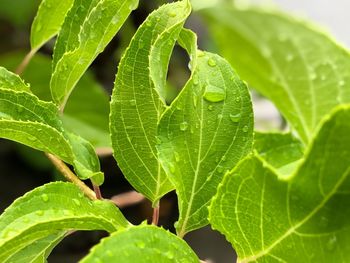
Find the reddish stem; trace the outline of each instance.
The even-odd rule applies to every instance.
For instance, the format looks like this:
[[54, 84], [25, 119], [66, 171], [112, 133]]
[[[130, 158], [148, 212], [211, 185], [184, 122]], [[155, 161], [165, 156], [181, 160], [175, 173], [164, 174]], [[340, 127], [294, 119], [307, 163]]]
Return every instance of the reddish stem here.
[[94, 184], [93, 185], [93, 189], [96, 195], [96, 198], [100, 200], [103, 199], [101, 192], [100, 187]]
[[160, 205], [157, 205], [157, 206], [153, 208], [153, 211], [152, 224], [157, 226], [159, 221], [159, 215]]

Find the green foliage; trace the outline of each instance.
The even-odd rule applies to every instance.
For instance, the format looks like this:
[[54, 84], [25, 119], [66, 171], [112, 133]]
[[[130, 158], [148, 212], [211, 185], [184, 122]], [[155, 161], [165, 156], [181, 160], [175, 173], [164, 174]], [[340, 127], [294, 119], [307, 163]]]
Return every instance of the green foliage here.
[[165, 230], [154, 226], [145, 226], [141, 225], [141, 226], [124, 229], [113, 234], [109, 237], [102, 240], [100, 244], [93, 248], [90, 254], [81, 261], [83, 263], [95, 262], [98, 260], [104, 262], [109, 262], [114, 259], [122, 259], [122, 262], [128, 263], [139, 262], [150, 263], [154, 262], [165, 263], [170, 263], [174, 262], [179, 263], [184, 263], [199, 262], [198, 258], [188, 245], [186, 242]]
[[162, 113], [166, 108], [164, 95], [166, 74], [171, 52], [186, 19], [190, 12], [190, 7], [188, 1], [182, 1], [165, 5], [150, 15], [137, 31], [123, 57], [120, 63], [111, 102], [110, 128], [114, 155], [124, 175], [134, 187], [152, 201], [155, 206], [159, 199], [173, 188], [159, 161], [156, 148], [157, 140], [157, 126]]
[[31, 38], [30, 40], [32, 49], [35, 50], [39, 49], [43, 44], [49, 40], [58, 33], [63, 23], [67, 13], [72, 6], [74, 0], [42, 0], [40, 5], [36, 16], [32, 24], [31, 33]]
[[[335, 43], [323, 33], [308, 24], [281, 14], [253, 9], [241, 10], [234, 9], [230, 6], [220, 6], [216, 8], [208, 9], [205, 13], [209, 20], [208, 24], [214, 39], [221, 52], [237, 70], [239, 75], [258, 91], [272, 101], [299, 135], [304, 143], [309, 143], [321, 119], [325, 116], [337, 105], [350, 102], [349, 84], [350, 80], [350, 59], [349, 52]], [[230, 40], [226, 41], [229, 34]]]
[[[304, 160], [293, 174], [283, 179], [274, 171], [267, 166], [265, 161], [256, 155], [248, 157], [231, 172], [226, 175], [211, 206], [210, 213], [210, 221], [213, 227], [223, 233], [236, 249], [241, 262], [270, 262], [274, 261], [293, 262], [305, 261], [322, 262], [339, 262], [348, 261], [343, 257], [349, 253], [348, 238], [348, 217], [350, 204], [349, 195], [349, 177], [350, 173], [348, 161], [350, 157], [349, 138], [350, 126], [348, 121], [350, 117], [350, 106], [341, 106], [322, 122], [322, 126], [306, 152]], [[319, 251], [328, 251], [320, 254]]]
[[118, 31], [132, 10], [136, 8], [138, 4], [138, 0], [106, 0], [102, 1], [96, 0], [76, 0], [67, 15], [63, 24], [54, 49], [53, 68], [50, 85], [53, 100], [63, 108], [72, 90], [76, 84], [88, 67], [96, 57], [102, 51], [112, 38]]
[[[187, 233], [209, 224], [222, 233], [233, 246], [239, 257], [238, 262], [349, 262], [349, 226], [350, 203], [349, 195], [350, 123], [349, 62], [349, 52], [312, 26], [283, 14], [255, 9], [238, 10], [227, 0], [205, 1], [185, 0], [164, 4], [150, 14], [136, 31], [129, 45], [125, 43], [134, 30], [134, 23], [128, 17], [138, 5], [139, 0], [42, 0], [31, 27], [31, 49], [19, 68], [25, 70], [21, 78], [13, 72], [25, 54], [17, 52], [0, 57], [0, 138], [9, 139], [50, 154], [49, 158], [62, 174], [73, 183], [57, 182], [38, 187], [16, 200], [0, 215], [0, 262], [46, 262], [48, 255], [65, 236], [76, 230], [104, 230], [110, 233], [81, 262], [179, 262], [199, 262], [198, 258], [182, 238]], [[153, 206], [153, 224], [158, 223], [159, 201], [167, 193], [174, 189], [178, 197], [179, 218], [175, 226], [177, 236], [155, 225], [132, 226], [115, 205], [100, 196], [98, 186], [104, 182], [95, 148], [111, 151], [111, 146], [121, 171], [133, 187], [151, 201]], [[247, 80], [251, 86], [274, 103], [284, 116], [291, 131], [286, 133], [254, 133], [253, 109], [247, 85], [241, 79]], [[110, 102], [107, 94], [87, 69], [127, 21], [124, 33], [114, 57], [121, 57]], [[171, 57], [176, 43], [188, 54], [190, 74], [184, 86], [171, 102], [168, 96]], [[197, 49], [197, 35], [184, 27], [193, 7], [204, 17], [217, 48], [225, 57]], [[53, 52], [53, 59], [35, 52], [54, 35], [58, 35]], [[86, 185], [78, 179], [91, 179], [95, 193]], [[73, 165], [76, 176], [65, 163]]]
[[[0, 259], [2, 263], [11, 256], [15, 258], [21, 256], [17, 254], [30, 253], [34, 249], [39, 249], [44, 251], [53, 242], [62, 236], [62, 231], [73, 230], [105, 230], [109, 232], [113, 232], [119, 228], [123, 228], [128, 226], [128, 222], [119, 211], [111, 202], [105, 201], [92, 201], [83, 195], [77, 186], [70, 183], [57, 182], [45, 185], [30, 192], [18, 199], [9, 207], [5, 211], [0, 217]], [[33, 246], [30, 251], [24, 252], [22, 250], [29, 245]], [[47, 245], [42, 244], [42, 242], [47, 243]], [[37, 243], [33, 244], [36, 240]]]
[[169, 177], [174, 184], [179, 198], [179, 208], [180, 216], [176, 226], [178, 234], [182, 236], [189, 231], [199, 228], [207, 224], [207, 207], [219, 184], [225, 172], [232, 169], [238, 161], [248, 153], [251, 149], [253, 134], [253, 124], [252, 109], [248, 90], [225, 60], [214, 54], [197, 51], [195, 41], [192, 45], [190, 40], [197, 41], [188, 31], [183, 37], [182, 41], [190, 50], [190, 56], [193, 60], [191, 65], [192, 73], [191, 77], [179, 95], [167, 110], [163, 114], [159, 124], [159, 137], [160, 142], [157, 148], [163, 166]]

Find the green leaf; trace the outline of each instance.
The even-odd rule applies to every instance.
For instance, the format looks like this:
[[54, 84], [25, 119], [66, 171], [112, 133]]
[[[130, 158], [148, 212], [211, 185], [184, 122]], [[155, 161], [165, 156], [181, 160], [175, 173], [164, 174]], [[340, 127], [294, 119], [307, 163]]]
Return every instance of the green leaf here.
[[288, 175], [296, 168], [303, 157], [304, 148], [301, 142], [295, 138], [289, 133], [262, 133], [256, 132], [254, 138], [254, 148], [259, 155], [270, 165], [271, 165], [271, 169], [275, 169], [278, 174], [284, 175]]
[[71, 92], [78, 81], [98, 54], [102, 52], [106, 46], [118, 31], [131, 12], [138, 4], [138, 0], [77, 0], [71, 9], [68, 13], [59, 35], [55, 46], [53, 64], [53, 70], [50, 85], [53, 100], [63, 108]]
[[20, 91], [24, 91], [31, 92], [30, 90], [30, 86], [23, 81], [19, 76], [9, 71], [3, 67], [0, 67], [0, 87], [2, 87], [8, 89]]
[[[101, 85], [98, 84], [89, 71], [84, 74], [84, 75], [79, 81], [76, 87], [73, 91], [65, 108], [64, 114], [61, 118], [65, 129], [81, 136], [96, 147], [111, 147], [109, 131], [109, 97]], [[51, 94], [48, 88], [51, 74], [51, 59], [47, 56], [37, 53], [32, 59], [23, 73], [23, 79], [30, 83], [32, 92], [42, 100], [51, 101]], [[0, 64], [5, 66], [10, 70], [14, 70], [21, 61], [26, 52], [14, 52], [0, 57]]]
[[[186, 1], [180, 1], [170, 4], [164, 5], [150, 15], [137, 31], [122, 59], [119, 66], [111, 101], [110, 130], [114, 155], [124, 175], [137, 191], [142, 193], [156, 205], [159, 199], [165, 194], [174, 189], [159, 162], [156, 148], [157, 125], [161, 115], [165, 108], [164, 98], [159, 95], [163, 93], [167, 67], [170, 55], [177, 38], [190, 11], [190, 4]], [[159, 79], [150, 73], [160, 74]], [[153, 59], [157, 59], [158, 63], [153, 63]]]
[[251, 156], [243, 161], [231, 172], [226, 175], [210, 208], [210, 221], [213, 227], [223, 233], [233, 245], [239, 257], [239, 262], [346, 262], [350, 260], [349, 233], [350, 195], [350, 167], [348, 161], [350, 157], [350, 122], [350, 106], [342, 106], [325, 118], [317, 135], [306, 151], [305, 159], [291, 176], [281, 178], [257, 155]]
[[317, 28], [306, 23], [279, 13], [251, 9], [245, 10], [237, 10], [229, 6], [219, 6], [205, 12], [209, 21], [208, 25], [215, 41], [224, 57], [228, 59], [237, 70], [239, 75], [244, 79], [248, 81], [250, 85], [273, 102], [290, 124], [298, 133], [303, 142], [307, 144], [313, 136], [315, 129], [322, 118], [326, 115], [337, 105], [350, 102], [349, 84], [350, 80], [350, 59], [349, 52], [340, 46]]
[[20, 92], [0, 88], [0, 137], [19, 142], [36, 149], [53, 154], [57, 156], [64, 161], [73, 165], [79, 177], [83, 179], [92, 178], [96, 184], [101, 184], [103, 180], [103, 175], [100, 171], [99, 162], [93, 147], [88, 142], [83, 139], [64, 131], [62, 124], [58, 116], [58, 109], [53, 103], [41, 101], [35, 96], [26, 92]]
[[137, 262], [152, 263], [156, 261], [158, 263], [176, 263], [189, 263], [193, 262], [200, 263], [198, 258], [185, 241], [159, 227], [153, 226], [143, 226], [132, 227], [115, 232], [109, 237], [102, 240], [102, 242], [93, 248], [89, 255], [84, 258], [80, 263], [86, 263], [99, 261], [104, 262], [110, 262], [114, 259], [118, 259], [118, 262], [124, 263], [131, 262], [129, 263]]
[[180, 216], [176, 226], [177, 232], [179, 236], [208, 224], [208, 212], [207, 207], [226, 171], [231, 170], [239, 160], [245, 156], [252, 149], [253, 129], [253, 112], [249, 93], [247, 88], [224, 59], [211, 53], [205, 53], [201, 51], [196, 52], [196, 44], [190, 44], [197, 39], [187, 31], [183, 32], [181, 42], [188, 51], [193, 51], [189, 54], [193, 60], [191, 65], [192, 74], [188, 82], [180, 94], [162, 116], [159, 124], [158, 135], [161, 142], [157, 147], [162, 165], [169, 176], [175, 187], [178, 196]]
[[44, 44], [59, 32], [59, 31], [67, 13], [72, 6], [74, 0], [42, 0], [37, 12], [36, 16], [32, 24], [31, 31], [30, 41], [32, 50], [37, 50]]
[[11, 256], [37, 241], [42, 242], [44, 238], [54, 234], [58, 234], [58, 231], [77, 230], [105, 230], [111, 233], [120, 228], [127, 227], [129, 224], [114, 204], [108, 201], [92, 201], [85, 197], [77, 186], [71, 183], [57, 182], [37, 188], [18, 199], [9, 207], [5, 211], [0, 217], [0, 261], [3, 262]]
[[7, 263], [46, 263], [48, 255], [50, 254], [52, 250], [64, 237], [66, 233], [65, 231], [57, 231], [57, 233], [51, 234], [49, 236], [39, 239], [35, 241], [31, 244], [18, 251], [5, 261]]
[[40, 1], [41, 0], [34, 0], [30, 1], [26, 0], [18, 0], [14, 1], [10, 0], [2, 0], [1, 3], [0, 14], [0, 18], [1, 16], [2, 20], [6, 20], [13, 24], [15, 26], [21, 29], [27, 30], [27, 27], [30, 22], [35, 14], [35, 12], [39, 5]]

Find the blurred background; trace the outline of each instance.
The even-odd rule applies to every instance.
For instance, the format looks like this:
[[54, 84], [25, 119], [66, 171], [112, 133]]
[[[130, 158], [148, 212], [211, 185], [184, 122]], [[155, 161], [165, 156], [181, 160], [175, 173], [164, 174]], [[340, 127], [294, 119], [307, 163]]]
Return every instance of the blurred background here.
[[[104, 52], [100, 54], [78, 85], [67, 105], [64, 121], [66, 127], [75, 131], [79, 130], [81, 135], [90, 140], [96, 148], [103, 149], [109, 144], [108, 137], [108, 116], [109, 108], [108, 103], [118, 64], [123, 51], [128, 44], [135, 31], [150, 12], [166, 1], [157, 0], [151, 1], [141, 1], [139, 7], [132, 15], [119, 33], [107, 47]], [[38, 186], [54, 180], [63, 180], [43, 154], [13, 142], [0, 139], [0, 213], [18, 197]], [[29, 49], [30, 26], [41, 0], [0, 0], [0, 65], [14, 71]], [[293, 1], [283, 0], [262, 0], [258, 1], [236, 0], [236, 4], [244, 6], [249, 4], [260, 5], [273, 8], [277, 6], [288, 12], [315, 22], [346, 46], [350, 47], [350, 35], [348, 31], [350, 2], [346, 0], [329, 1], [325, 0], [297, 0]], [[233, 249], [220, 234], [207, 227], [188, 234], [185, 238], [197, 253], [201, 259], [206, 259], [211, 262], [234, 262], [235, 256]], [[49, 100], [50, 96], [49, 88], [51, 55], [54, 44], [54, 38], [43, 47], [31, 62], [22, 77], [30, 83], [33, 91], [43, 100]], [[86, 254], [92, 246], [98, 242], [106, 234], [102, 232], [79, 232], [68, 237], [55, 249], [49, 258], [49, 262], [76, 262]], [[101, 165], [106, 177], [106, 181], [101, 190], [105, 198], [109, 198], [133, 189], [123, 177], [112, 156], [101, 157]], [[179, 48], [175, 48], [169, 70], [169, 82], [168, 99], [170, 103], [186, 81], [189, 75], [187, 55]], [[253, 93], [256, 128], [260, 130], [285, 128], [282, 119], [272, 104], [257, 94]], [[176, 197], [173, 192], [162, 198], [161, 207], [160, 224], [173, 231], [173, 225], [177, 218], [177, 208]], [[194, 13], [190, 18], [186, 26], [194, 30], [199, 36], [199, 47], [215, 51], [203, 20], [198, 14]], [[139, 223], [151, 217], [152, 210], [149, 201], [143, 201], [134, 205], [121, 209], [131, 222]], [[199, 9], [230, 0], [193, 0], [194, 8]], [[95, 96], [86, 96], [87, 92]]]

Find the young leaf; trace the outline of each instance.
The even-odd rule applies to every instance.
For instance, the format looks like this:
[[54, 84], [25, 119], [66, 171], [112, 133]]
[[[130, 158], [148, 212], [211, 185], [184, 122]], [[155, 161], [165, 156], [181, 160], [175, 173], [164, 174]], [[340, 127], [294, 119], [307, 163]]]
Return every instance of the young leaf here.
[[18, 199], [9, 207], [5, 211], [0, 217], [0, 261], [3, 262], [11, 256], [28, 246], [53, 234], [57, 234], [60, 231], [64, 231], [73, 229], [78, 230], [105, 230], [111, 233], [120, 228], [126, 227], [129, 225], [127, 221], [113, 203], [106, 201], [92, 201], [85, 197], [77, 186], [71, 183], [57, 182], [37, 188]]
[[289, 175], [297, 166], [303, 157], [304, 148], [301, 142], [295, 138], [289, 133], [281, 134], [283, 133], [262, 133], [256, 132], [254, 138], [254, 148], [261, 158], [263, 158], [270, 166], [271, 164], [271, 169], [275, 169], [278, 174], [282, 175]]
[[35, 18], [32, 24], [31, 31], [30, 41], [32, 50], [37, 50], [44, 44], [59, 32], [59, 31], [67, 13], [72, 6], [74, 0], [42, 0]]
[[158, 262], [161, 263], [180, 263], [184, 262], [189, 263], [194, 262], [199, 263], [199, 259], [186, 242], [176, 236], [165, 230], [154, 226], [147, 226], [142, 226], [132, 227], [115, 232], [109, 237], [102, 240], [102, 242], [93, 248], [89, 255], [84, 258], [80, 263], [86, 263], [99, 261], [104, 262], [110, 262], [114, 259], [120, 259], [120, 262], [127, 263], [141, 262], [148, 263]]
[[349, 197], [350, 179], [350, 168], [348, 160], [350, 159], [350, 126], [349, 122], [350, 114], [350, 106], [339, 107], [324, 120], [317, 136], [309, 146], [304, 161], [291, 176], [280, 178], [259, 156], [254, 155], [244, 160], [231, 172], [226, 175], [210, 207], [210, 221], [213, 227], [223, 233], [233, 245], [239, 257], [239, 262], [349, 262], [349, 227], [350, 201]]
[[57, 233], [51, 234], [48, 236], [41, 239], [36, 240], [31, 244], [25, 247], [14, 254], [3, 263], [46, 263], [48, 255], [50, 254], [52, 250], [64, 237], [66, 233], [65, 231], [57, 231]]
[[105, 47], [115, 35], [118, 31], [131, 12], [138, 4], [138, 0], [77, 0], [74, 3], [66, 18], [61, 30], [55, 46], [53, 64], [53, 69], [50, 86], [53, 99], [56, 103], [62, 107], [64, 106], [73, 88], [95, 58], [103, 51]]
[[337, 105], [350, 102], [349, 84], [350, 80], [350, 59], [349, 52], [337, 44], [327, 36], [314, 27], [287, 16], [269, 12], [250, 9], [246, 10], [237, 10], [229, 6], [222, 6], [205, 11], [209, 20], [208, 24], [213, 37], [223, 54], [237, 70], [240, 76], [247, 81], [254, 88], [274, 102], [274, 103], [291, 125], [298, 133], [304, 143], [308, 143], [312, 137], [316, 127], [322, 118], [326, 115]]
[[199, 51], [198, 56], [194, 45], [189, 42], [197, 40], [184, 30], [181, 41], [187, 50], [192, 50], [191, 56], [194, 60], [191, 66], [193, 72], [191, 77], [180, 94], [162, 116], [159, 124], [158, 135], [161, 142], [157, 147], [162, 165], [169, 176], [175, 187], [179, 200], [180, 217], [176, 227], [178, 235], [182, 236], [188, 232], [208, 224], [207, 216], [208, 212], [207, 207], [226, 171], [232, 169], [238, 161], [242, 158], [251, 150], [253, 134], [253, 123], [252, 108], [249, 93], [247, 88], [224, 59], [216, 55]]
[[19, 142], [36, 149], [56, 155], [62, 160], [75, 166], [76, 171], [79, 177], [83, 179], [92, 178], [97, 185], [101, 184], [103, 180], [103, 174], [100, 172], [99, 161], [92, 146], [85, 140], [77, 136], [71, 135], [63, 130], [62, 124], [58, 117], [58, 109], [53, 103], [41, 101], [35, 96], [26, 92], [20, 92], [0, 88], [0, 137]]
[[25, 91], [30, 93], [30, 87], [17, 75], [9, 71], [3, 67], [0, 67], [0, 87], [13, 90], [20, 91]]
[[[155, 205], [162, 196], [174, 188], [168, 179], [158, 159], [156, 148], [157, 125], [161, 114], [165, 108], [164, 98], [160, 97], [162, 93], [168, 63], [171, 51], [187, 17], [191, 11], [189, 1], [179, 1], [161, 7], [150, 15], [137, 31], [120, 63], [111, 102], [110, 128], [114, 155], [124, 175], [137, 191], [141, 192]], [[156, 80], [152, 78], [150, 71], [162, 74], [160, 78]], [[162, 51], [161, 57], [157, 52], [152, 52], [153, 47]], [[157, 63], [151, 63], [155, 59], [159, 59]], [[158, 68], [150, 70], [151, 66]]]

